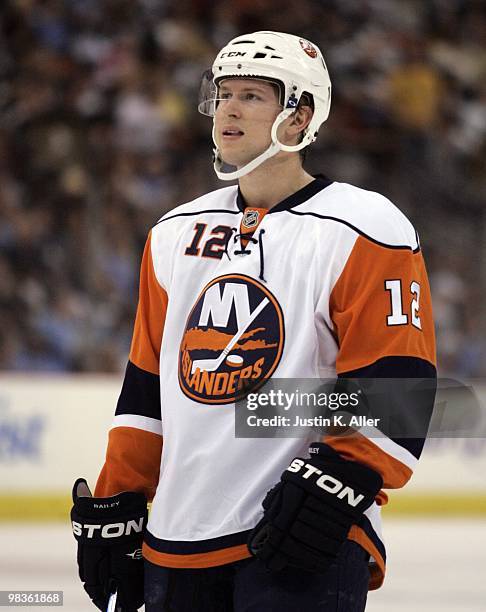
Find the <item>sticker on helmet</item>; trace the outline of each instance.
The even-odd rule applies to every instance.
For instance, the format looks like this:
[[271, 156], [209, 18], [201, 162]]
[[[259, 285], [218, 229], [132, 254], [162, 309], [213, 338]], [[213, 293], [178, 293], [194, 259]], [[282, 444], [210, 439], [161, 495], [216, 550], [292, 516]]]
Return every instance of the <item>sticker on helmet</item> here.
[[308, 56], [312, 58], [316, 58], [318, 55], [316, 48], [308, 41], [304, 39], [299, 39], [299, 42], [302, 48]]

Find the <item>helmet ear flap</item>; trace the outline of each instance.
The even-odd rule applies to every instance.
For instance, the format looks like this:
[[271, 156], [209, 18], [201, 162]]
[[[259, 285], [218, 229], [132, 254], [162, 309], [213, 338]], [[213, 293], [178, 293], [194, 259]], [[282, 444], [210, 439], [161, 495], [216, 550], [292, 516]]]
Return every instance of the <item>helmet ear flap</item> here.
[[299, 101], [299, 105], [306, 106], [310, 106], [311, 110], [314, 112], [315, 108], [313, 95], [308, 92], [304, 91], [303, 90], [301, 97]]

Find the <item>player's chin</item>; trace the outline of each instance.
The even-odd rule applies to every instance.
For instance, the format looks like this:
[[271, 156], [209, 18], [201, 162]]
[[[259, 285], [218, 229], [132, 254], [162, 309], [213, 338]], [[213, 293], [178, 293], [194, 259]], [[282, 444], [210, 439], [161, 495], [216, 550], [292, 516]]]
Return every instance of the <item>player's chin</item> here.
[[235, 151], [228, 150], [225, 146], [220, 149], [220, 154], [223, 161], [227, 164], [232, 166], [241, 167], [250, 161], [247, 156]]

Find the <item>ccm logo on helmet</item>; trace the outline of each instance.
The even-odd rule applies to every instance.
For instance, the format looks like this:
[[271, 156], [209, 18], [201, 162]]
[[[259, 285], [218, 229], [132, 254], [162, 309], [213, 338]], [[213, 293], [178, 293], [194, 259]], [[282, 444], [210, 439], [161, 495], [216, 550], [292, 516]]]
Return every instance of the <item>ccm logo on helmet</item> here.
[[105, 539], [118, 537], [124, 535], [129, 536], [132, 532], [141, 533], [143, 530], [144, 517], [141, 517], [138, 521], [134, 520], [130, 520], [126, 523], [116, 523], [104, 525], [96, 524], [89, 524], [83, 525], [75, 521], [72, 521], [72, 527], [74, 535], [79, 536], [83, 536], [83, 529], [87, 530], [86, 538], [91, 539], [95, 536], [95, 531], [101, 529], [100, 537]]
[[233, 52], [228, 52], [221, 54], [220, 58], [229, 57], [242, 57], [246, 55], [246, 52], [236, 51], [231, 51]]
[[307, 470], [302, 474], [302, 478], [307, 479], [312, 475], [315, 474], [319, 476], [315, 483], [319, 487], [329, 493], [334, 494], [340, 499], [346, 499], [347, 503], [353, 507], [355, 507], [364, 499], [364, 495], [360, 494], [356, 495], [355, 491], [351, 487], [342, 485], [344, 484], [331, 475], [325, 474], [319, 469], [312, 465], [311, 465], [300, 459], [295, 458], [287, 469], [287, 470], [294, 473], [298, 473], [302, 469]]

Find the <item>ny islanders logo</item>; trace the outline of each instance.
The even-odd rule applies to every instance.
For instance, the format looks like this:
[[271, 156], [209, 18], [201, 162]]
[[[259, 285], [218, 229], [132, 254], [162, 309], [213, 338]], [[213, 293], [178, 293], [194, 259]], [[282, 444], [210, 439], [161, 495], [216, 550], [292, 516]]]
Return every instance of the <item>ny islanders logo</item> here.
[[308, 41], [304, 39], [299, 39], [299, 42], [302, 48], [308, 56], [312, 58], [316, 58], [318, 55], [316, 48]]
[[188, 318], [180, 347], [179, 360], [179, 380], [182, 391], [192, 399], [204, 404], [217, 404], [230, 403], [271, 376], [280, 361], [284, 343], [284, 326], [282, 310], [274, 296], [256, 280], [244, 275], [224, 275], [213, 280], [203, 289]]

